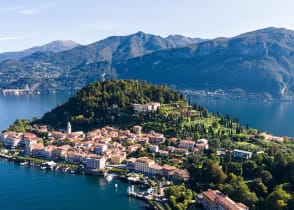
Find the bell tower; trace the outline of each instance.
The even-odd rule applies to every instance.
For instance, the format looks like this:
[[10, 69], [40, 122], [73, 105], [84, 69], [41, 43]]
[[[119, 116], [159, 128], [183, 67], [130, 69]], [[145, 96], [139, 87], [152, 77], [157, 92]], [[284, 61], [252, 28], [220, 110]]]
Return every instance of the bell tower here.
[[71, 123], [69, 122], [67, 122], [67, 134], [70, 134], [72, 132]]

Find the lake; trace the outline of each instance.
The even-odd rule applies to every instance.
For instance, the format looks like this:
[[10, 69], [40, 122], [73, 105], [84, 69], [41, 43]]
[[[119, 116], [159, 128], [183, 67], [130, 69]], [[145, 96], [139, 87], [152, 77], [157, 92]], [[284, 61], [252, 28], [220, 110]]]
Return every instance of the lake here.
[[[117, 180], [107, 183], [103, 177], [67, 174], [59, 172], [44, 171], [36, 168], [32, 168], [18, 165], [0, 158], [0, 209], [11, 210], [45, 210], [53, 209], [90, 210], [94, 209], [101, 210], [118, 210], [122, 209], [131, 210], [142, 208], [144, 204], [140, 201], [126, 196], [128, 184]], [[0, 130], [4, 129], [17, 118], [31, 118], [35, 116], [40, 117], [44, 113], [52, 109], [54, 106], [67, 100], [70, 95], [66, 94], [51, 94], [47, 95], [0, 96]], [[118, 189], [114, 187], [115, 183], [118, 183]]]
[[211, 112], [218, 112], [223, 115], [228, 114], [233, 118], [238, 118], [243, 125], [249, 124], [250, 127], [257, 128], [263, 131], [267, 131], [274, 134], [274, 135], [294, 137], [294, 125], [293, 121], [294, 117], [294, 102], [261, 101], [263, 100], [235, 100], [213, 99], [196, 99], [191, 98], [191, 101], [201, 105], [207, 108]]
[[[252, 127], [268, 131], [276, 135], [287, 136], [294, 137], [294, 126], [293, 122], [294, 116], [294, 102], [272, 102], [257, 100], [235, 100], [213, 99], [201, 99], [191, 98], [191, 101], [204, 106], [211, 112], [219, 112], [224, 115], [228, 113], [232, 118], [238, 118], [245, 126], [247, 122]], [[30, 119], [35, 116], [40, 117], [46, 112], [49, 111], [58, 104], [65, 102], [71, 95], [63, 93], [65, 94], [56, 94], [38, 95], [4, 96], [0, 95], [0, 130], [3, 130], [17, 118], [28, 118]]]
[[[127, 190], [128, 184], [119, 181], [113, 180], [109, 183], [102, 177], [82, 175], [70, 174], [59, 172], [53, 172], [20, 165], [12, 162], [8, 162], [4, 159], [0, 159], [0, 209], [11, 210], [50, 210], [54, 209], [89, 210], [118, 210], [122, 209], [131, 210], [140, 209], [143, 204], [139, 201], [133, 198], [127, 196]], [[114, 187], [116, 182], [118, 185], [117, 189]]]
[[[0, 209], [10, 210], [59, 209], [95, 209], [104, 210], [127, 209], [138, 209], [143, 205], [140, 201], [126, 197], [127, 184], [119, 181], [113, 181], [107, 184], [104, 178], [100, 177], [66, 174], [40, 170], [35, 168], [25, 167], [0, 159]], [[193, 101], [208, 108], [209, 111], [224, 114], [228, 113], [232, 117], [237, 117], [244, 125], [248, 122], [250, 126], [263, 130], [267, 130], [277, 135], [281, 135], [294, 136], [294, 126], [292, 122], [294, 118], [294, 103], [239, 100], [228, 100], [194, 99]], [[65, 102], [70, 96], [69, 94], [51, 94], [47, 95], [0, 96], [0, 130], [3, 130], [17, 118], [31, 118], [35, 116], [40, 117], [59, 103]], [[113, 188], [115, 183], [118, 183], [118, 189]]]
[[6, 96], [0, 95], [0, 129], [1, 131], [6, 128], [17, 119], [26, 118], [31, 119], [36, 116], [37, 117], [41, 117], [45, 112], [49, 111], [58, 104], [66, 101], [70, 96], [69, 94], [47, 94], [45, 95], [19, 95], [21, 96], [8, 95]]

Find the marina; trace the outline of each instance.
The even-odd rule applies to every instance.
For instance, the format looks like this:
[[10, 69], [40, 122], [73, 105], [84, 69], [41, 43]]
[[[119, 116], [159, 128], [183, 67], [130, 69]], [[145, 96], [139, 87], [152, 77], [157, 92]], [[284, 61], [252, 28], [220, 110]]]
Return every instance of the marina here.
[[[68, 173], [55, 173], [50, 170], [41, 170], [38, 168], [30, 166], [29, 164], [23, 167], [16, 163], [9, 161], [6, 159], [0, 159], [1, 175], [2, 179], [0, 180], [1, 188], [0, 196], [1, 208], [9, 210], [19, 209], [30, 210], [22, 207], [25, 205], [29, 207], [34, 205], [34, 209], [39, 210], [56, 209], [56, 203], [58, 203], [60, 209], [71, 209], [75, 210], [82, 209], [90, 210], [96, 207], [100, 210], [119, 209], [123, 206], [127, 209], [134, 210], [143, 208], [145, 204], [135, 198], [131, 198], [127, 196], [127, 191], [128, 183], [116, 179], [108, 183], [103, 176], [86, 176]], [[13, 203], [12, 198], [18, 201]]]

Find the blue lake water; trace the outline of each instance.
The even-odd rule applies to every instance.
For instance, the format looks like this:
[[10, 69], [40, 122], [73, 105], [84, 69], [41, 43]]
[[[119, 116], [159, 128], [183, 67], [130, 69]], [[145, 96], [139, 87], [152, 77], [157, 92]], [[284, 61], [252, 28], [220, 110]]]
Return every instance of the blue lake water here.
[[[129, 198], [126, 194], [128, 184], [119, 181], [113, 180], [109, 183], [102, 177], [67, 174], [59, 172], [44, 171], [37, 168], [31, 168], [27, 166], [21, 166], [0, 158], [0, 210], [47, 210], [58, 209], [65, 210], [69, 209], [74, 210], [113, 210], [128, 209], [132, 210], [141, 208], [143, 204], [139, 201], [133, 198]], [[116, 190], [114, 184], [118, 182], [118, 187]]]
[[[116, 181], [107, 184], [103, 178], [99, 177], [75, 175], [44, 171], [38, 169], [20, 166], [0, 159], [0, 209], [10, 210], [59, 209], [70, 209], [74, 210], [83, 209], [113, 210], [120, 209], [138, 209], [143, 205], [140, 201], [127, 197], [126, 192], [127, 184], [122, 182], [117, 181], [119, 186], [117, 190], [113, 189]], [[193, 101], [206, 107], [212, 112], [228, 113], [231, 117], [237, 117], [244, 125], [248, 122], [250, 126], [271, 132], [277, 135], [281, 135], [294, 136], [294, 103], [285, 103], [257, 101], [238, 100], [214, 100], [205, 99]], [[46, 112], [51, 110], [54, 106], [67, 100], [71, 96], [67, 94], [50, 94], [47, 95], [7, 96], [0, 96], [0, 130], [3, 130], [17, 118], [31, 118], [35, 116], [39, 117]]]
[[6, 96], [0, 95], [0, 129], [1, 131], [17, 119], [26, 118], [30, 119], [34, 117], [41, 117], [45, 112], [49, 111], [58, 104], [66, 101], [70, 96], [69, 94], [47, 94], [45, 95], [19, 95], [21, 96], [8, 95]]
[[[36, 168], [32, 168], [12, 163], [0, 158], [0, 210], [50, 210], [55, 209], [88, 210], [119, 210], [123, 209], [130, 210], [138, 209], [142, 208], [144, 204], [140, 201], [133, 198], [130, 198], [126, 195], [128, 184], [117, 180], [107, 183], [103, 177], [75, 175], [58, 172], [44, 171]], [[39, 117], [44, 113], [50, 110], [56, 105], [65, 101], [69, 98], [69, 94], [51, 94], [49, 95], [5, 96], [0, 96], [0, 130], [4, 129], [17, 118], [31, 118], [35, 116]], [[118, 189], [114, 187], [115, 183], [118, 183]]]
[[243, 125], [249, 124], [250, 127], [257, 128], [263, 131], [267, 131], [275, 135], [286, 136], [294, 137], [294, 103], [292, 102], [263, 101], [247, 100], [234, 100], [212, 99], [193, 99], [192, 101], [204, 106], [211, 112], [218, 112], [224, 115], [227, 114], [234, 118], [238, 118]]

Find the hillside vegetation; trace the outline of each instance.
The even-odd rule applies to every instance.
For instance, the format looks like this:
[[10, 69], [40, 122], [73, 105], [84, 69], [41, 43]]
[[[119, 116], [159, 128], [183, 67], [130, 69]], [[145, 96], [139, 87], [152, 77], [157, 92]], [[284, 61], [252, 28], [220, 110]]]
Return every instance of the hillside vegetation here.
[[294, 31], [281, 28], [272, 28], [272, 27], [250, 32], [229, 38], [218, 38], [210, 40], [199, 40], [176, 36], [165, 38], [140, 32], [126, 36], [113, 36], [86, 46], [80, 46], [70, 50], [56, 53], [48, 52], [38, 52], [18, 60], [7, 60], [0, 63], [0, 88], [22, 88], [28, 85], [36, 90], [47, 91], [53, 90], [64, 91], [75, 91], [90, 83], [109, 78], [116, 79], [134, 79], [145, 80], [154, 84], [165, 84], [173, 88], [210, 91], [220, 90], [230, 95], [250, 97], [265, 97], [269, 99], [294, 100]]
[[[168, 146], [179, 146], [171, 137], [176, 137], [180, 139], [191, 139], [195, 141], [204, 138], [208, 139], [209, 148], [185, 156], [181, 154], [169, 154], [163, 158], [160, 154], [151, 153], [146, 149], [139, 149], [130, 154], [131, 157], [140, 157], [147, 156], [162, 164], [169, 164], [182, 169], [187, 169], [190, 174], [190, 180], [184, 185], [165, 188], [168, 209], [187, 209], [192, 199], [192, 191], [199, 193], [210, 188], [220, 190], [237, 202], [244, 202], [250, 209], [279, 210], [289, 210], [294, 208], [294, 158], [293, 153], [294, 149], [293, 138], [284, 138], [280, 141], [268, 140], [256, 129], [240, 125], [237, 119], [233, 119], [228, 116], [222, 116], [217, 113], [213, 114], [208, 113], [206, 109], [200, 106], [191, 104], [179, 93], [162, 86], [152, 85], [146, 82], [135, 80], [108, 80], [103, 82], [92, 83], [81, 90], [67, 102], [46, 113], [44, 117], [31, 123], [32, 124], [37, 122], [49, 124], [56, 128], [65, 128], [67, 120], [71, 122], [74, 131], [81, 129], [87, 131], [109, 125], [130, 130], [132, 125], [142, 125], [144, 132], [153, 130], [164, 134], [168, 138], [165, 142], [158, 145], [162, 150], [166, 150]], [[134, 112], [133, 107], [134, 103], [145, 103], [154, 101], [162, 104], [156, 111]], [[32, 128], [28, 120], [18, 120], [7, 129], [24, 132]], [[253, 153], [251, 158], [234, 157], [231, 151], [235, 149], [242, 149]], [[112, 141], [118, 141], [114, 137]], [[147, 148], [148, 144], [142, 146]]]
[[76, 128], [85, 129], [87, 130], [95, 127], [99, 127], [107, 125], [114, 125], [122, 127], [127, 127], [140, 121], [140, 118], [135, 116], [133, 109], [133, 105], [136, 103], [144, 104], [150, 102], [159, 102], [165, 104], [176, 102], [180, 100], [184, 100], [183, 96], [179, 93], [171, 90], [164, 86], [157, 86], [151, 85], [146, 82], [135, 80], [109, 80], [102, 82], [92, 83], [81, 90], [66, 103], [57, 107], [49, 113], [46, 113], [40, 121], [44, 123], [50, 124], [55, 127], [63, 127], [67, 121], [71, 121]]

